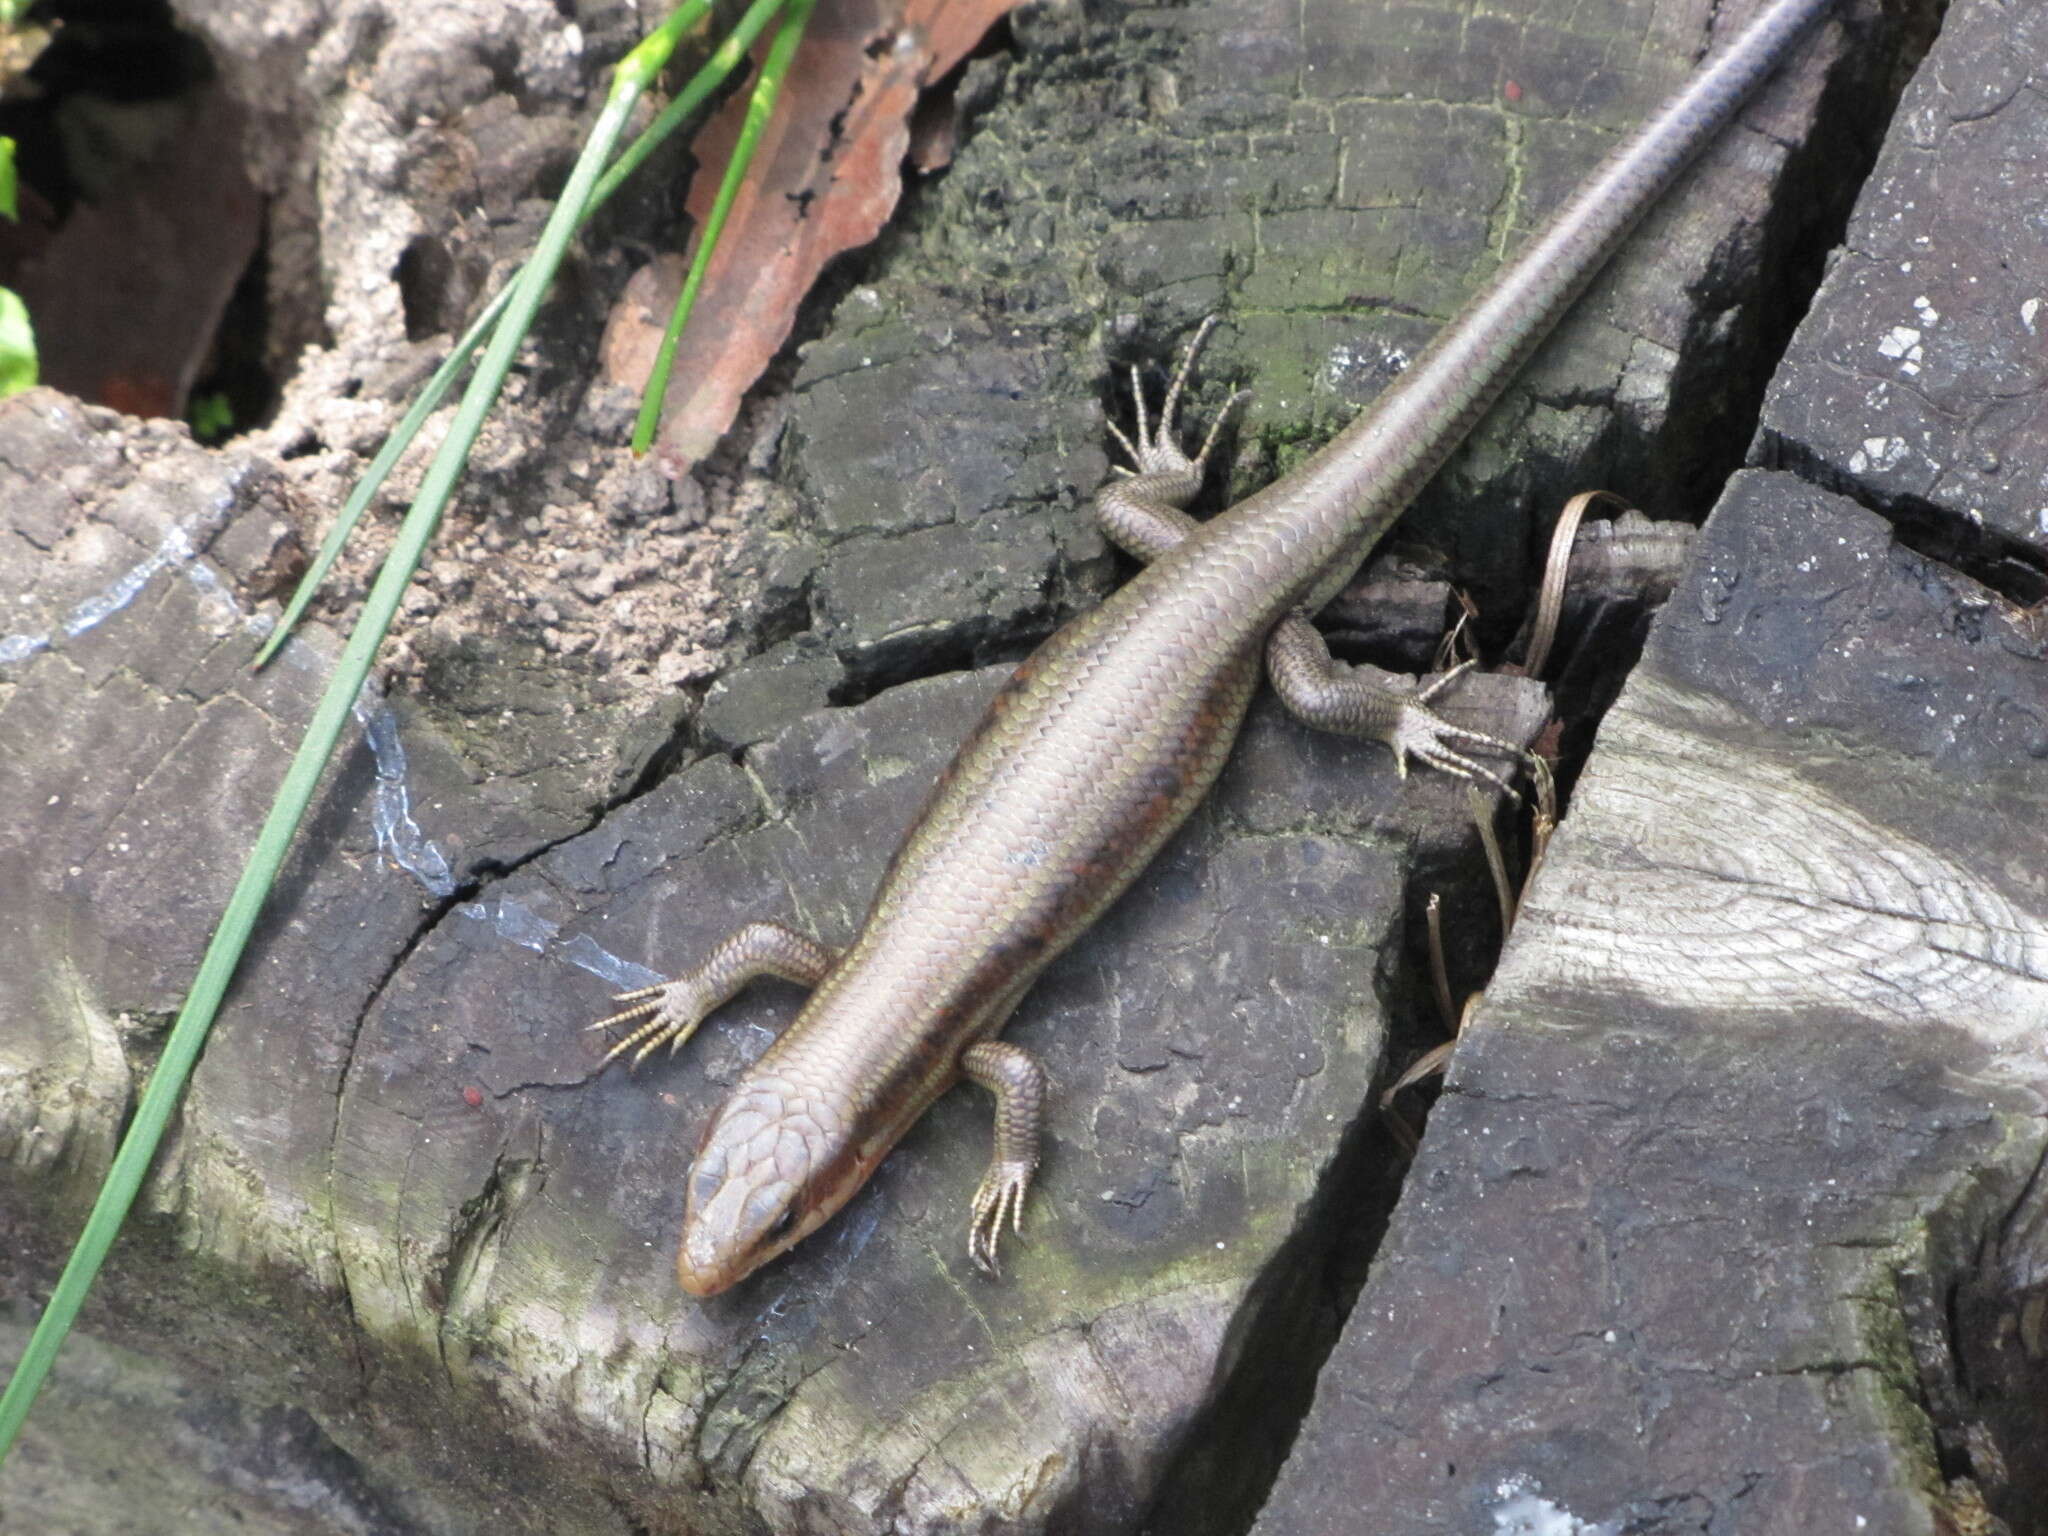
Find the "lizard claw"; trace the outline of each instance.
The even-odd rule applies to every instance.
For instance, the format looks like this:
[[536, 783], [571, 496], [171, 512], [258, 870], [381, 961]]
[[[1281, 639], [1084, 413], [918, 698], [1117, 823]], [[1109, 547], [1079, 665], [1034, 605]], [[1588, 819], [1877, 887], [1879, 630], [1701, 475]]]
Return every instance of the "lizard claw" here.
[[1148, 421], [1141, 375], [1135, 364], [1131, 369], [1131, 386], [1135, 419], [1133, 436], [1128, 436], [1111, 420], [1109, 430], [1134, 466], [1127, 470], [1117, 465], [1118, 472], [1126, 474], [1169, 474], [1189, 476], [1198, 484], [1205, 472], [1206, 461], [1229, 414], [1240, 403], [1250, 398], [1250, 391], [1236, 391], [1216, 415], [1197, 455], [1190, 459], [1179, 446], [1177, 416], [1183, 390], [1197, 356], [1218, 321], [1214, 314], [1204, 318], [1188, 345], [1170, 383], [1156, 425]]
[[1450, 775], [1472, 781], [1484, 781], [1517, 803], [1521, 797], [1506, 778], [1461, 752], [1458, 747], [1498, 753], [1519, 759], [1523, 751], [1510, 741], [1455, 726], [1428, 708], [1421, 696], [1406, 703], [1386, 738], [1400, 776], [1406, 779], [1410, 757]]
[[1518, 759], [1525, 756], [1521, 748], [1504, 739], [1456, 726], [1428, 707], [1476, 664], [1470, 659], [1429, 680], [1418, 688], [1412, 699], [1404, 700], [1399, 715], [1386, 736], [1399, 776], [1407, 778], [1410, 757], [1450, 775], [1470, 781], [1485, 781], [1517, 803], [1521, 798], [1505, 777], [1477, 762], [1457, 748], [1476, 749]]
[[609, 1049], [600, 1062], [600, 1070], [622, 1054], [638, 1046], [628, 1070], [635, 1068], [665, 1042], [672, 1052], [682, 1047], [715, 1004], [691, 978], [687, 978], [616, 995], [614, 1001], [633, 1005], [587, 1026], [593, 1030], [645, 1020]]
[[969, 1257], [979, 1269], [992, 1278], [1000, 1278], [997, 1245], [1007, 1215], [1012, 1231], [1021, 1234], [1021, 1215], [1024, 1198], [1034, 1169], [1030, 1163], [1005, 1161], [990, 1166], [975, 1195], [968, 1245]]

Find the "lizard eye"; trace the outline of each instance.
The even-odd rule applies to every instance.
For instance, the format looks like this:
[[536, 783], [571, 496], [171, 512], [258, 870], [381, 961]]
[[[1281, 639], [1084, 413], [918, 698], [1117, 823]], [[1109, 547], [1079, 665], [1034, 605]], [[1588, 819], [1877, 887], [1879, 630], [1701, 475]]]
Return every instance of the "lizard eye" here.
[[773, 1243], [787, 1236], [798, 1217], [800, 1205], [796, 1192], [787, 1185], [773, 1185], [753, 1190], [746, 1200], [739, 1226], [744, 1231], [752, 1231], [761, 1234], [754, 1241], [760, 1243]]

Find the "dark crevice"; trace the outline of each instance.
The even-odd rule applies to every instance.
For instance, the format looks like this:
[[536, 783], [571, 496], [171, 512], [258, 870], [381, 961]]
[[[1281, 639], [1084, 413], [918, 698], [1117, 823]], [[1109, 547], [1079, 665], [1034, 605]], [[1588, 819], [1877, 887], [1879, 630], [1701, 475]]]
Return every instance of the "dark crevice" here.
[[1958, 572], [2021, 607], [2032, 607], [2048, 599], [2048, 557], [2039, 549], [1987, 525], [1919, 497], [1877, 494], [1866, 484], [1814, 453], [1807, 445], [1769, 432], [1760, 435], [1755, 457], [1760, 467], [1787, 472], [1813, 485], [1846, 498], [1890, 523], [1898, 543]]
[[2012, 1536], [2048, 1536], [2048, 1197], [2038, 1175], [2010, 1214], [2019, 1219], [1994, 1224], [1951, 1290], [1949, 1337], [1957, 1368], [1957, 1392], [1969, 1415], [1961, 1436], [1969, 1452], [1974, 1477], [1991, 1511], [2005, 1521]]
[[[1230, 1536], [1250, 1529], [1310, 1405], [1317, 1377], [1360, 1291], [1401, 1193], [1407, 1164], [1381, 1116], [1369, 1110], [1353, 1127], [1294, 1239], [1269, 1268], [1239, 1319], [1211, 1406], [1191, 1429], [1162, 1485], [1168, 1490], [1145, 1523], [1148, 1531]], [[1819, 132], [1794, 151], [1755, 252], [1740, 264], [1744, 271], [1780, 274], [1749, 296], [1748, 335], [1731, 373], [1725, 349], [1704, 343], [1744, 296], [1700, 296], [1694, 344], [1686, 346], [1672, 387], [1674, 407], [1657, 441], [1641, 439], [1633, 452], [1610, 443], [1597, 456], [1616, 465], [1638, 464], [1642, 483], [1667, 485], [1697, 497], [1688, 508], [1659, 508], [1699, 522], [1744, 457], [1767, 387], [1820, 283], [1828, 252], [1839, 242], [1896, 104], [1896, 91], [1879, 103], [1842, 98], [1868, 85], [1848, 73], [1818, 112]], [[1559, 700], [1567, 774], [1583, 762], [1600, 719], [1641, 653], [1651, 610], [1626, 602], [1607, 606], [1596, 631], [1579, 635], [1565, 656]], [[1420, 948], [1411, 942], [1404, 1005], [1394, 1008], [1389, 1060], [1397, 1067], [1442, 1038]], [[1491, 895], [1482, 889], [1464, 931], [1490, 931]], [[1502, 644], [1514, 618], [1505, 602], [1495, 632]], [[1476, 975], [1492, 963], [1467, 957], [1467, 970]], [[2023, 1536], [2043, 1536], [2048, 1527], [2027, 1526]], [[2037, 1443], [2031, 1463], [2048, 1467]], [[2048, 1390], [2036, 1390], [2032, 1402], [2048, 1402]], [[1697, 360], [1718, 359], [1711, 375]]]
[[[711, 749], [701, 742], [695, 729], [696, 710], [692, 709], [684, 714], [659, 745], [651, 752], [634, 777], [594, 807], [582, 829], [550, 842], [547, 847], [551, 849], [567, 839], [595, 829], [609, 815], [652, 791], [668, 779], [711, 754]], [[530, 861], [530, 856], [517, 862], [521, 866]]]
[[861, 704], [894, 687], [1000, 663], [1021, 663], [1055, 628], [1049, 615], [1043, 624], [1026, 628], [992, 619], [981, 625], [950, 625], [937, 635], [903, 637], [900, 643], [877, 645], [846, 661], [846, 677], [829, 692], [829, 703], [843, 707]]
[[84, 96], [97, 106], [137, 108], [172, 102], [214, 77], [211, 64], [199, 39], [179, 28], [169, 0], [128, 0], [117, 5], [98, 0], [45, 0], [19, 26], [24, 30], [49, 27], [48, 40], [27, 68], [27, 88], [0, 97], [0, 132], [17, 139], [17, 163], [23, 180], [59, 219], [83, 201], [92, 201], [122, 170], [112, 123], [102, 126], [90, 117], [67, 135], [60, 124], [67, 101]]
[[440, 1266], [424, 1282], [423, 1291], [440, 1320], [439, 1336], [445, 1365], [445, 1337], [452, 1311], [459, 1311], [484, 1251], [497, 1240], [506, 1223], [542, 1192], [546, 1182], [546, 1166], [538, 1156], [512, 1157], [501, 1151], [496, 1157], [480, 1191], [459, 1208]]
[[629, 1536], [659, 1536], [654, 1528], [642, 1521], [627, 1503], [615, 1495], [607, 1494], [604, 1497], [618, 1519], [622, 1530]]
[[415, 343], [462, 330], [464, 318], [456, 301], [470, 298], [474, 274], [458, 273], [457, 262], [446, 240], [424, 233], [415, 236], [400, 254], [395, 275], [402, 307], [406, 339]]
[[263, 345], [269, 329], [269, 273], [262, 201], [243, 168], [247, 115], [229, 95], [206, 48], [163, 0], [47, 0], [5, 28], [10, 71], [27, 62], [25, 75], [0, 81], [0, 135], [16, 140], [21, 186], [17, 218], [0, 218], [0, 284], [20, 294], [35, 328], [41, 382], [130, 414], [187, 419], [202, 442], [247, 429], [275, 409], [279, 388]]
[[[1562, 479], [1607, 486], [1658, 516], [1702, 524], [1729, 480], [1751, 457], [1767, 390], [1821, 286], [1828, 258], [1846, 233], [1856, 199], [1875, 161], [1910, 71], [1892, 67], [1896, 52], [1865, 36], [1850, 43], [1866, 63], [1837, 70], [1815, 110], [1813, 134], [1790, 149], [1769, 208], [1748, 249], [1731, 254], [1731, 283], [1693, 292], [1693, 318], [1670, 384], [1671, 409], [1654, 435], [1631, 431], [1624, 413], [1616, 413], [1607, 439], [1590, 453], [1598, 471], [1568, 471]], [[1601, 722], [1642, 654], [1656, 606], [1619, 594], [1593, 614], [1594, 621], [1562, 640], [1548, 675], [1554, 678], [1560, 731], [1556, 767], [1561, 792], [1568, 797], [1590, 752]], [[1481, 633], [1499, 644], [1523, 618], [1518, 595], [1483, 594]], [[1679, 498], [1662, 504], [1656, 494], [1637, 501], [1638, 487]], [[1882, 72], [1886, 90], [1873, 94], [1873, 76]]]
[[343, 1449], [314, 1416], [298, 1406], [276, 1405], [251, 1414], [252, 1438], [235, 1481], [269, 1496], [280, 1507], [300, 1515], [324, 1516], [332, 1529], [356, 1532], [363, 1536], [407, 1536], [414, 1528], [386, 1498], [358, 1460]]
[[2038, 1163], [2015, 1196], [2009, 1170], [1985, 1172], [1957, 1193], [1929, 1220], [1925, 1251], [1899, 1276], [1898, 1305], [1917, 1372], [1917, 1404], [1926, 1415], [1935, 1463], [1952, 1499], [1975, 1500], [2004, 1523], [2009, 1536], [2048, 1536], [2048, 1184]]
[[[1381, 1094], [1411, 1062], [1446, 1039], [1430, 978], [1427, 908], [1431, 894], [1443, 897], [1448, 969], [1457, 998], [1483, 985], [1500, 950], [1495, 897], [1476, 843], [1414, 864], [1406, 903], [1407, 929], [1395, 973], [1378, 988], [1390, 1031], [1382, 1070], [1321, 1179], [1305, 1213], [1255, 1281], [1221, 1349], [1215, 1387], [1160, 1481], [1162, 1493], [1139, 1527], [1150, 1536], [1240, 1536], [1251, 1529], [1308, 1413], [1321, 1371], [1366, 1281], [1414, 1163], [1411, 1150], [1379, 1107]], [[1403, 1125], [1426, 1119], [1436, 1088], [1405, 1090], [1395, 1107]]]
[[199, 442], [210, 445], [268, 423], [276, 413], [282, 396], [281, 382], [272, 369], [268, 355], [273, 339], [269, 247], [266, 239], [258, 247], [231, 294], [206, 361], [192, 384], [187, 417]]

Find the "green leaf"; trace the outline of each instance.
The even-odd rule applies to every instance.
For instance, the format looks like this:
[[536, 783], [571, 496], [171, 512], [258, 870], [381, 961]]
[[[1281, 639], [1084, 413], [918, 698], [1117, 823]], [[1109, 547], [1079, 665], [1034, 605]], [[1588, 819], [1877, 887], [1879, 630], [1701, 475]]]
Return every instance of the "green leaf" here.
[[216, 443], [228, 436], [235, 426], [235, 418], [232, 404], [224, 392], [217, 391], [193, 397], [188, 406], [187, 417], [195, 439], [206, 444]]
[[0, 136], [0, 215], [12, 220], [18, 220], [17, 189], [17, 174], [15, 162], [15, 142], [11, 137]]
[[39, 376], [34, 337], [26, 306], [13, 291], [0, 287], [0, 399], [19, 393], [35, 385]]

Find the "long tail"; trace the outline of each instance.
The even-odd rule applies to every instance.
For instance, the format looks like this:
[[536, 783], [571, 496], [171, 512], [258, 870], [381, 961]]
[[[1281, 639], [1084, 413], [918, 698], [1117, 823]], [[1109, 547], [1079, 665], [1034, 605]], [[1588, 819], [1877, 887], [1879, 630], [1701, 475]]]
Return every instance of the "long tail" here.
[[[1224, 515], [1229, 520], [1270, 525], [1287, 547], [1271, 553], [1307, 578], [1354, 549], [1361, 558], [1462, 440], [1652, 204], [1828, 7], [1832, 0], [1769, 0], [1726, 48], [1709, 58], [1676, 93], [1607, 156], [1528, 242], [1473, 295], [1408, 369], [1363, 414], [1296, 471]], [[1340, 568], [1331, 574], [1340, 583], [1350, 572]]]

